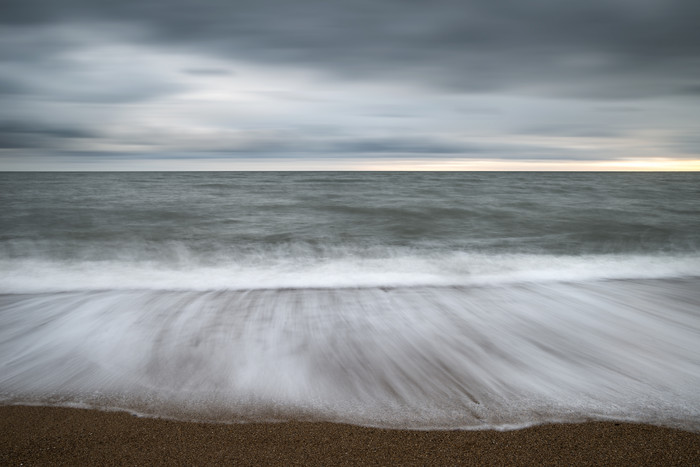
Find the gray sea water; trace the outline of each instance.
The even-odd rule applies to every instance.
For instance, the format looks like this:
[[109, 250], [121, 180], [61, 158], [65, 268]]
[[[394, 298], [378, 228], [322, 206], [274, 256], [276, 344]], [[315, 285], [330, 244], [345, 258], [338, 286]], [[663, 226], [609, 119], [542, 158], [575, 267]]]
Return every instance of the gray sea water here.
[[0, 173], [0, 402], [85, 406], [184, 419], [226, 421], [305, 419], [337, 421], [384, 427], [504, 429], [546, 422], [597, 419], [633, 420], [700, 430], [700, 173], [460, 173], [195, 172], [189, 173]]

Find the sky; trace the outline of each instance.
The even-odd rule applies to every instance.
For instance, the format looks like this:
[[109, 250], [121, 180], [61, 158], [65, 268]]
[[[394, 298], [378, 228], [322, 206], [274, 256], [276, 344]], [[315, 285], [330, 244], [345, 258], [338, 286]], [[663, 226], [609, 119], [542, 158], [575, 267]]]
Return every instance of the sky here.
[[110, 0], [1, 0], [0, 5], [0, 170], [665, 170], [700, 170], [700, 2], [696, 0], [431, 0], [253, 0]]

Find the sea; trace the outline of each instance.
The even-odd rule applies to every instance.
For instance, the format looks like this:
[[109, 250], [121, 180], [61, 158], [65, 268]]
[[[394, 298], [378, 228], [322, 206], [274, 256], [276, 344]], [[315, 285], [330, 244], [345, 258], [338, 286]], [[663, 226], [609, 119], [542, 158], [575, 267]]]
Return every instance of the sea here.
[[640, 422], [700, 431], [700, 173], [377, 172], [246, 172], [12, 173], [0, 173], [0, 403], [63, 406], [126, 411], [143, 416], [227, 423], [294, 420], [327, 421], [388, 428], [428, 429], [514, 429], [542, 423], [605, 420]]

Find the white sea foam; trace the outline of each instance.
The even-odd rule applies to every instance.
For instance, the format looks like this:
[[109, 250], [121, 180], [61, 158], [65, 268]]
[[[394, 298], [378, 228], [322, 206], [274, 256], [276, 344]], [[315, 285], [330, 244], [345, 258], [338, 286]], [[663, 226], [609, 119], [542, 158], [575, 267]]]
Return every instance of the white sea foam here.
[[305, 256], [254, 255], [243, 258], [221, 258], [217, 262], [204, 264], [191, 258], [174, 263], [168, 262], [129, 260], [104, 260], [62, 261], [31, 258], [0, 260], [0, 293], [34, 293], [68, 291], [145, 289], [150, 290], [241, 290], [245, 289], [436, 286], [505, 284], [520, 282], [583, 281], [617, 279], [664, 278], [700, 276], [700, 255], [588, 255], [566, 256], [521, 254], [485, 254], [461, 252], [425, 254], [390, 251], [385, 257], [369, 258], [357, 255]]
[[423, 428], [509, 428], [550, 421], [597, 419], [634, 420], [700, 430], [700, 300], [698, 279], [525, 284], [472, 287], [439, 287], [218, 291], [205, 292], [115, 291], [0, 296], [0, 401], [10, 403], [81, 404], [88, 407], [119, 408], [143, 414], [189, 419], [228, 421], [295, 418], [338, 421], [377, 426]]

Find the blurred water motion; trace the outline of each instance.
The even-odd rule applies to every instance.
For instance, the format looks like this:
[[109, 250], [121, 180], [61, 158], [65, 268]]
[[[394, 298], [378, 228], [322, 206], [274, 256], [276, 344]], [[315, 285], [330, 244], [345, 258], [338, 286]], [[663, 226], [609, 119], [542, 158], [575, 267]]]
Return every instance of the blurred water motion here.
[[36, 402], [126, 409], [142, 413], [188, 419], [228, 421], [295, 418], [338, 421], [388, 427], [501, 428], [550, 421], [613, 418], [700, 428], [700, 304], [697, 279], [678, 280], [616, 281], [487, 287], [453, 287], [338, 289], [293, 289], [208, 292], [106, 291], [35, 295], [3, 295], [0, 310], [0, 394], [4, 402]]
[[697, 202], [699, 174], [465, 173], [279, 173], [122, 173], [0, 174], [0, 226], [0, 401], [129, 409], [138, 413], [201, 420], [297, 419], [330, 420], [381, 426], [503, 428], [547, 421], [614, 418], [698, 428], [700, 409], [700, 212]]

